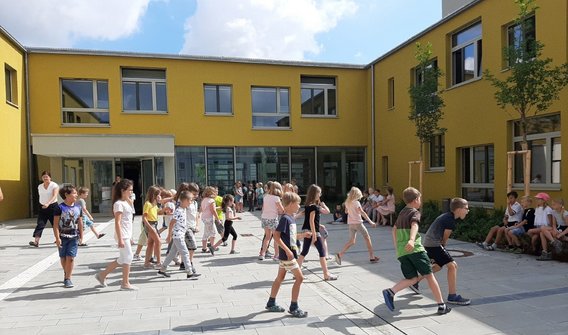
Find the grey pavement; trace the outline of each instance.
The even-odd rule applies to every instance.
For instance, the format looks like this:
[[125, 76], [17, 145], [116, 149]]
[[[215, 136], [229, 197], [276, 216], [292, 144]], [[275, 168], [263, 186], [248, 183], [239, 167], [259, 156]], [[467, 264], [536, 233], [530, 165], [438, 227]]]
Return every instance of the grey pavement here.
[[[197, 280], [189, 281], [174, 267], [170, 267], [171, 278], [160, 278], [154, 270], [145, 270], [141, 261], [133, 263], [131, 279], [141, 290], [134, 292], [119, 291], [120, 271], [116, 271], [109, 276], [109, 287], [98, 287], [93, 275], [117, 256], [112, 221], [108, 218], [97, 218], [98, 229], [108, 234], [99, 240], [91, 236], [86, 247], [80, 248], [76, 261], [72, 289], [63, 288], [61, 270], [51, 229], [46, 229], [39, 248], [28, 247], [35, 224], [33, 219], [4, 222], [0, 229], [0, 334], [210, 334], [371, 334], [568, 334], [568, 269], [565, 263], [536, 261], [534, 256], [484, 251], [472, 244], [451, 240], [448, 246], [459, 264], [458, 293], [473, 300], [471, 306], [455, 306], [449, 315], [436, 316], [436, 305], [428, 288], [422, 284], [423, 295], [415, 295], [409, 290], [401, 291], [395, 298], [396, 312], [389, 312], [380, 292], [402, 278], [393, 247], [390, 227], [370, 228], [375, 253], [382, 258], [378, 264], [371, 264], [361, 237], [343, 258], [342, 267], [330, 261], [330, 270], [340, 278], [331, 282], [324, 281], [315, 249], [310, 251], [304, 271], [306, 280], [301, 290], [299, 302], [301, 308], [310, 313], [306, 319], [293, 319], [286, 313], [269, 313], [264, 310], [272, 282], [278, 270], [278, 263], [271, 260], [257, 261], [262, 231], [260, 227], [259, 212], [243, 214], [243, 220], [234, 224], [239, 235], [237, 247], [241, 254], [229, 255], [229, 247], [223, 247], [213, 256], [198, 251], [195, 258], [198, 271], [204, 274]], [[337, 252], [349, 238], [345, 224], [327, 225], [330, 235], [328, 242], [331, 253]], [[293, 280], [288, 274], [277, 299], [278, 304], [288, 307]], [[445, 297], [447, 293], [446, 274], [444, 270], [436, 275]], [[137, 238], [140, 226], [137, 216], [134, 233]]]

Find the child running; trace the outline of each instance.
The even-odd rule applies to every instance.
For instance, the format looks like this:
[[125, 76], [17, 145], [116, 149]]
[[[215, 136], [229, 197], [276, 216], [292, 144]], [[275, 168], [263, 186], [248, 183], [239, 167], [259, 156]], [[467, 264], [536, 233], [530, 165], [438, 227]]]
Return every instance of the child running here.
[[235, 250], [236, 243], [237, 239], [237, 234], [233, 226], [233, 220], [241, 220], [241, 217], [236, 216], [233, 209], [234, 203], [234, 196], [228, 194], [223, 197], [222, 206], [223, 211], [225, 215], [224, 229], [224, 233], [222, 238], [213, 246], [211, 253], [213, 254], [217, 247], [228, 240], [228, 236], [231, 235], [232, 236], [231, 249], [230, 254], [238, 254], [239, 252]]
[[[98, 233], [94, 226], [94, 220], [91, 214], [87, 209], [85, 200], [89, 195], [90, 190], [85, 187], [80, 187], [78, 190], [79, 203], [82, 209], [82, 218], [84, 226], [89, 227], [95, 236], [99, 239], [105, 236], [105, 233]], [[82, 238], [79, 242], [79, 246], [87, 246], [87, 244], [82, 242]]]
[[300, 207], [301, 198], [293, 192], [286, 192], [282, 198], [282, 202], [284, 209], [284, 215], [281, 216], [279, 223], [274, 232], [274, 237], [275, 245], [280, 249], [279, 256], [279, 268], [277, 276], [272, 286], [270, 297], [265, 308], [270, 312], [285, 312], [284, 308], [276, 304], [276, 297], [287, 271], [291, 271], [295, 279], [292, 289], [291, 298], [291, 303], [288, 312], [294, 317], [302, 318], [307, 317], [308, 313], [300, 309], [298, 305], [298, 299], [301, 285], [304, 278], [296, 260], [298, 249], [296, 243], [296, 238], [307, 238], [311, 237], [311, 232], [306, 232], [302, 234], [297, 234], [296, 224], [294, 216]]
[[185, 234], [187, 230], [187, 222], [186, 211], [193, 199], [193, 194], [188, 191], [182, 191], [178, 198], [180, 205], [174, 210], [173, 218], [168, 225], [168, 236], [166, 240], [167, 243], [173, 242], [172, 246], [166, 257], [166, 258], [157, 274], [167, 277], [171, 277], [166, 271], [168, 266], [177, 255], [178, 251], [181, 254], [184, 264], [186, 264], [185, 269], [188, 279], [193, 279], [198, 277], [201, 275], [192, 271], [191, 262], [189, 258], [189, 251], [185, 242]]
[[418, 232], [420, 217], [421, 195], [417, 189], [410, 187], [403, 191], [402, 196], [406, 206], [399, 214], [394, 227], [392, 229], [392, 235], [397, 257], [401, 265], [401, 269], [405, 278], [397, 283], [391, 288], [383, 290], [382, 292], [385, 303], [390, 311], [394, 311], [394, 297], [396, 293], [417, 283], [423, 276], [428, 282], [430, 288], [438, 305], [437, 313], [441, 315], [449, 313], [452, 309], [446, 305], [443, 300], [440, 288], [436, 279], [433, 275], [429, 257], [421, 243], [421, 238]]
[[328, 270], [326, 255], [326, 251], [324, 247], [324, 240], [320, 231], [320, 213], [329, 214], [330, 212], [329, 208], [320, 200], [321, 194], [321, 188], [314, 184], [313, 184], [308, 187], [305, 205], [305, 210], [304, 223], [302, 227], [302, 232], [310, 232], [310, 238], [304, 238], [302, 251], [298, 259], [298, 264], [300, 268], [312, 245], [316, 247], [319, 255], [319, 259], [325, 281], [333, 280], [337, 280], [337, 276], [330, 273]]
[[133, 257], [130, 241], [132, 236], [134, 207], [131, 199], [131, 195], [133, 191], [133, 182], [128, 179], [122, 179], [114, 185], [112, 193], [113, 213], [115, 220], [115, 238], [118, 244], [119, 252], [119, 257], [108, 265], [106, 269], [96, 274], [95, 277], [102, 287], [107, 287], [106, 277], [120, 265], [122, 268], [122, 278], [120, 290], [134, 291], [139, 289], [129, 283], [130, 267]]
[[381, 259], [374, 255], [372, 244], [369, 234], [366, 228], [363, 224], [363, 218], [369, 222], [373, 228], [377, 225], [372, 221], [362, 208], [361, 204], [359, 201], [362, 197], [362, 193], [360, 189], [356, 187], [352, 187], [347, 196], [347, 199], [345, 203], [346, 212], [348, 213], [347, 221], [349, 229], [350, 237], [349, 241], [345, 245], [342, 251], [335, 255], [335, 261], [340, 266], [342, 262], [342, 258], [349, 248], [355, 244], [356, 238], [358, 232], [362, 235], [365, 240], [369, 255], [370, 263], [376, 263]]
[[71, 288], [74, 286], [71, 280], [74, 263], [74, 259], [77, 255], [78, 243], [83, 237], [83, 227], [81, 206], [76, 203], [77, 199], [77, 191], [73, 185], [65, 184], [59, 191], [59, 195], [65, 200], [57, 206], [54, 211], [54, 222], [53, 227], [56, 241], [55, 242], [59, 250], [59, 254], [62, 267], [64, 271], [64, 279], [63, 283], [65, 288]]

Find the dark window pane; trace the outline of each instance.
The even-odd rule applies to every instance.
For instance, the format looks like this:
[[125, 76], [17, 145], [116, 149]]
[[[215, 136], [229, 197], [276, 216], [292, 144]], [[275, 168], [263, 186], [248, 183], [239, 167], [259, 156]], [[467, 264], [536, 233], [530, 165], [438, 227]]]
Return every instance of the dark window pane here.
[[165, 72], [166, 74], [165, 70], [156, 70], [136, 69], [122, 69], [122, 74], [123, 78], [127, 78], [150, 79], [166, 79]]
[[312, 97], [312, 90], [307, 88], [302, 88], [301, 91], [302, 112], [302, 114], [313, 114]]
[[204, 90], [205, 92], [205, 113], [218, 113], [219, 111], [217, 104], [217, 90], [216, 86], [205, 86]]
[[482, 27], [481, 23], [478, 23], [458, 33], [453, 35], [452, 40], [452, 46], [456, 46], [478, 38], [481, 38], [482, 32]]
[[207, 148], [207, 163], [208, 185], [216, 185], [219, 189], [219, 194], [233, 193], [233, 185], [235, 181], [234, 174], [234, 163], [233, 148]]
[[290, 110], [289, 105], [289, 90], [287, 89], [281, 88], [279, 89], [280, 97], [280, 113], [289, 113]]
[[331, 85], [335, 86], [335, 78], [325, 77], [310, 77], [302, 76], [301, 79], [301, 83], [304, 84], [312, 84]]
[[282, 127], [289, 128], [290, 124], [289, 116], [288, 115], [276, 116], [254, 116], [253, 114], [253, 127]]
[[229, 86], [219, 86], [219, 112], [222, 113], [231, 114], [232, 112], [232, 100], [231, 87]]
[[93, 81], [62, 80], [63, 102], [63, 108], [94, 108], [93, 89]]
[[64, 117], [63, 123], [74, 124], [109, 124], [109, 112], [70, 112], [68, 111], [63, 113]]
[[195, 182], [202, 187], [206, 184], [205, 157], [205, 147], [175, 147], [176, 170], [177, 184], [184, 182]]
[[138, 103], [137, 110], [153, 110], [152, 89], [152, 85], [151, 83], [139, 82], [137, 85]]
[[315, 152], [314, 148], [291, 148], [291, 174], [292, 178], [296, 180], [296, 184], [299, 190], [299, 194], [303, 195], [307, 193], [307, 188], [313, 183], [315, 182]]
[[104, 109], [108, 109], [109, 107], [108, 83], [107, 81], [106, 81], [97, 81], [97, 108]]
[[137, 92], [136, 83], [130, 82], [123, 82], [123, 110], [137, 110]]
[[262, 113], [277, 113], [276, 88], [252, 88], [252, 108], [253, 114]]
[[328, 109], [327, 114], [330, 115], [335, 115], [337, 114], [336, 107], [336, 90], [334, 89], [330, 89], [326, 92], [328, 92]]
[[167, 111], [167, 101], [166, 88], [166, 84], [164, 83], [156, 83], [156, 102], [157, 110], [160, 111]]

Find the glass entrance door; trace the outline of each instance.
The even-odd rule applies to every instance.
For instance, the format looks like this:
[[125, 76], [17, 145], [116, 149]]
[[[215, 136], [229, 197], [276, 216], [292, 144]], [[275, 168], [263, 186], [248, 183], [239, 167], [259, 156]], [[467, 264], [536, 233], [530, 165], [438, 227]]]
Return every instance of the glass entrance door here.
[[90, 187], [91, 193], [92, 213], [104, 213], [110, 215], [112, 211], [111, 206], [111, 200], [112, 184], [114, 179], [113, 172], [113, 160], [92, 160], [90, 168], [90, 180], [91, 182]]
[[142, 185], [142, 197], [145, 197], [147, 191], [149, 187], [155, 184], [154, 173], [154, 164], [153, 159], [142, 159], [141, 162], [141, 166], [142, 174], [141, 172], [142, 179], [141, 177]]

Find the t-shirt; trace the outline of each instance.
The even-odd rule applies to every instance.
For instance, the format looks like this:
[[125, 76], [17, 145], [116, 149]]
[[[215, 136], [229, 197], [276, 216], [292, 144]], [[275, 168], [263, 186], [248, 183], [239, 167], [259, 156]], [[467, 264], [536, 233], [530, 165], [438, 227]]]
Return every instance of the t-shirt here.
[[157, 221], [158, 219], [158, 206], [147, 201], [144, 203], [143, 210], [143, 214], [147, 214], [146, 218], [148, 222], [149, 221]]
[[78, 199], [79, 203], [79, 204], [82, 210], [82, 215], [86, 215], [85, 210], [87, 209], [86, 207], [86, 203], [84, 199], [80, 198]]
[[220, 196], [216, 196], [215, 199], [215, 203], [217, 214], [220, 220], [222, 221], [224, 218], [224, 214], [222, 208], [221, 209], [223, 198]]
[[173, 214], [173, 220], [175, 220], [175, 225], [174, 225], [172, 233], [173, 237], [181, 238], [184, 237], [187, 230], [188, 229], [187, 224], [186, 209], [181, 207], [177, 207], [179, 208], [176, 208]]
[[423, 243], [423, 247], [436, 247], [441, 246], [445, 230], [455, 230], [456, 226], [456, 220], [452, 212], [447, 212], [437, 217], [431, 225], [425, 235]]
[[[132, 239], [132, 234], [133, 226], [132, 221], [134, 212], [134, 208], [126, 201], [123, 200], [119, 200], [114, 203], [113, 207], [113, 211], [115, 215], [118, 213], [122, 213], [120, 224], [121, 238], [124, 239]], [[116, 232], [115, 233], [115, 240], [117, 239]]]
[[513, 211], [513, 213], [509, 213], [509, 210], [507, 206], [506, 214], [508, 215], [508, 222], [521, 222], [522, 220], [523, 210], [521, 205], [517, 202], [515, 202], [511, 207]]
[[[280, 219], [276, 231], [281, 232], [281, 240], [292, 252], [295, 258], [299, 257], [297, 255], [298, 247], [296, 242], [297, 238], [297, 228], [295, 220], [288, 214], [283, 214]], [[279, 260], [288, 260], [288, 258], [285, 251], [279, 246]]]
[[534, 228], [535, 212], [535, 209], [533, 208], [528, 208], [524, 210], [522, 220], [520, 221], [522, 221], [526, 220], [527, 222], [523, 227], [525, 231], [526, 232], [531, 229]]
[[170, 201], [165, 204], [164, 205], [164, 210], [167, 209], [169, 209], [170, 210], [172, 214], [168, 214], [164, 215], [165, 217], [166, 226], [167, 224], [168, 226], [173, 217], [173, 212], [174, 212], [176, 208], [176, 204], [172, 201]]
[[234, 212], [232, 208], [233, 207], [227, 207], [225, 210], [226, 215], [225, 218], [225, 222], [230, 223], [234, 222], [231, 220], [227, 220], [228, 217], [234, 217]]
[[60, 186], [56, 183], [52, 181], [51, 181], [48, 186], [46, 190], [43, 183], [39, 185], [38, 184], [39, 203], [42, 205], [49, 205], [58, 201], [56, 196], [55, 200], [50, 203], [48, 203], [50, 198], [53, 196], [53, 191]]
[[361, 208], [361, 203], [357, 200], [350, 203], [345, 204], [347, 216], [347, 223], [350, 224], [359, 224], [363, 222], [363, 221], [359, 208]]
[[256, 196], [258, 200], [262, 199], [264, 194], [264, 190], [262, 188], [258, 188], [254, 191], [256, 191]]
[[60, 218], [58, 226], [59, 228], [59, 236], [62, 238], [74, 238], [78, 237], [78, 229], [79, 220], [82, 216], [82, 210], [80, 205], [76, 203], [71, 204], [73, 205], [67, 205], [64, 201], [55, 208], [54, 212], [54, 216], [59, 216]]
[[197, 213], [198, 215], [197, 201], [192, 201], [186, 210], [186, 216], [188, 229], [190, 229], [195, 230], [197, 223]]
[[263, 206], [262, 211], [261, 218], [268, 219], [278, 219], [278, 209], [277, 205], [280, 201], [280, 197], [270, 194], [265, 194], [265, 195], [263, 199]]
[[548, 219], [548, 215], [553, 215], [552, 211], [553, 212], [551, 208], [547, 206], [543, 208], [542, 206], [535, 208], [535, 218], [534, 223], [535, 227], [547, 226], [551, 226], [551, 222]]
[[420, 233], [417, 233], [415, 239], [414, 248], [411, 252], [406, 252], [405, 247], [408, 242], [410, 238], [410, 233], [413, 222], [414, 223], [419, 225], [420, 221], [421, 214], [417, 209], [409, 207], [405, 207], [399, 214], [395, 224], [396, 228], [396, 238], [397, 258], [410, 254], [415, 253], [422, 252], [426, 252], [422, 244], [421, 239]]
[[312, 205], [305, 206], [305, 211], [304, 222], [302, 228], [302, 230], [310, 230], [311, 232], [310, 223], [310, 217], [312, 212], [316, 213], [315, 214], [314, 219], [315, 230], [318, 234], [320, 230], [320, 207], [314, 204], [310, 204]]
[[201, 218], [203, 220], [210, 220], [214, 218], [214, 215], [211, 209], [211, 204], [215, 204], [215, 200], [213, 198], [207, 197], [202, 199], [201, 206], [202, 215]]
[[566, 226], [565, 219], [567, 216], [568, 218], [568, 211], [564, 210], [561, 212], [557, 212], [555, 209], [554, 211], [553, 209], [552, 214], [556, 221], [557, 227]]

